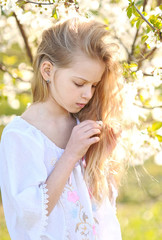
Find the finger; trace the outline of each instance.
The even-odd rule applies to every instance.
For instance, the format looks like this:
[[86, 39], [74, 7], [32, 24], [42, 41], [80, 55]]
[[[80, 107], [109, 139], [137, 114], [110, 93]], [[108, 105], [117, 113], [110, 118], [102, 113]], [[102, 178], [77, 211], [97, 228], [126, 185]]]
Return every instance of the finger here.
[[100, 138], [96, 136], [95, 137], [89, 138], [88, 141], [88, 145], [91, 146], [91, 145], [96, 143], [100, 141]]
[[82, 131], [85, 132], [86, 132], [92, 129], [98, 129], [102, 130], [102, 128], [99, 124], [94, 121], [90, 123], [88, 123], [81, 128]]
[[96, 127], [98, 128], [98, 125], [101, 130], [103, 123], [102, 125], [102, 121], [87, 120], [86, 120], [77, 125], [81, 128], [91, 126], [95, 125], [93, 126]]
[[92, 124], [96, 121], [90, 120], [85, 120], [83, 121], [76, 126], [83, 127], [89, 124]]
[[89, 138], [97, 134], [101, 134], [101, 130], [96, 128], [93, 128], [85, 132], [84, 133], [86, 138]]
[[96, 123], [100, 125], [102, 128], [103, 126], [103, 122], [101, 121], [96, 121]]

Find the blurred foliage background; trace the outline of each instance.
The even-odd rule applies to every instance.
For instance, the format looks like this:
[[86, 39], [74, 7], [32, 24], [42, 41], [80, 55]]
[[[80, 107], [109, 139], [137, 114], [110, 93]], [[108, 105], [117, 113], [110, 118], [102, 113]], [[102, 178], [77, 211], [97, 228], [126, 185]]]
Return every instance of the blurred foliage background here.
[[[31, 95], [30, 82], [33, 75], [32, 68], [32, 61], [43, 29], [49, 27], [60, 19], [80, 13], [87, 17], [92, 17], [107, 24], [113, 42], [117, 43], [119, 47], [120, 62], [123, 67], [123, 76], [125, 83], [125, 118], [129, 131], [123, 135], [123, 141], [128, 151], [119, 151], [120, 159], [129, 158], [129, 168], [121, 183], [117, 204], [117, 214], [121, 225], [123, 240], [158, 240], [162, 239], [162, 110], [162, 18], [162, 9], [161, 0], [102, 0], [98, 1], [94, 0], [90, 1], [83, 0], [77, 1], [73, 0], [41, 1], [17, 1], [4, 0], [0, 2], [0, 135], [8, 122], [10, 122], [15, 115], [20, 115], [32, 101]], [[6, 228], [1, 198], [0, 199], [0, 240], [6, 240], [10, 239]]]

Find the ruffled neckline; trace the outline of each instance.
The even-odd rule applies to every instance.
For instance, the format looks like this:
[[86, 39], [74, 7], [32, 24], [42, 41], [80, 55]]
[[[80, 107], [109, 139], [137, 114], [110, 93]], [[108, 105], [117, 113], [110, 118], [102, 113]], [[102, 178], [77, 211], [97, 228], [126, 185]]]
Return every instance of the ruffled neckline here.
[[[50, 139], [39, 129], [24, 119], [20, 116], [17, 116], [13, 119], [18, 119], [23, 122], [31, 128], [40, 133], [51, 145], [52, 146], [53, 146], [62, 152], [66, 149], [64, 149], [56, 145], [55, 142], [54, 142]], [[79, 120], [77, 117], [76, 119], [77, 125], [81, 122]]]

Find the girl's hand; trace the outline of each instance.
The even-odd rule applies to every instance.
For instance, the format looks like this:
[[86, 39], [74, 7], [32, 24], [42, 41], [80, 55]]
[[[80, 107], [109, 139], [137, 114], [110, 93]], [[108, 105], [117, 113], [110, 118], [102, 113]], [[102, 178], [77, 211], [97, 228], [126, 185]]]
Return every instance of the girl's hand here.
[[99, 142], [100, 138], [99, 139], [100, 132], [101, 134], [102, 126], [100, 125], [96, 121], [90, 120], [86, 120], [82, 122], [74, 127], [71, 134], [70, 138], [65, 149], [65, 152], [72, 157], [73, 160], [74, 158], [75, 163], [81, 159], [86, 153], [89, 147], [93, 144]]

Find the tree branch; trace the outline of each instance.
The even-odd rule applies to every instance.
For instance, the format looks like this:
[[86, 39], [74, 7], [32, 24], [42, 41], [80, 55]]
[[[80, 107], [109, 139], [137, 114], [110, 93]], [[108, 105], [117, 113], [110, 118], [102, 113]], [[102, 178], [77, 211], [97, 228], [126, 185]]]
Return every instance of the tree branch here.
[[140, 27], [136, 30], [136, 33], [132, 44], [131, 51], [129, 54], [128, 59], [128, 63], [131, 63], [129, 62], [133, 59], [132, 58], [134, 51], [135, 44], [137, 39]]
[[[38, 5], [51, 5], [55, 4], [55, 1], [51, 2], [49, 1], [48, 3], [42, 2], [37, 2], [25, 0], [27, 1], [24, 2], [29, 3], [35, 4]], [[68, 4], [76, 4], [76, 1], [72, 0], [67, 0], [69, 1], [62, 1], [61, 2], [67, 3], [68, 2]], [[100, 0], [100, 6], [102, 1], [103, 0]], [[60, 3], [60, 1], [60, 0], [59, 1]]]
[[6, 72], [14, 79], [24, 82], [28, 82], [30, 81], [26, 81], [19, 77], [14, 77], [11, 72], [7, 69], [7, 67], [3, 65], [4, 64], [0, 62], [0, 71], [5, 72]]
[[153, 77], [154, 75], [153, 74], [143, 73], [143, 76], [149, 76]]
[[24, 29], [23, 26], [19, 21], [15, 13], [13, 11], [13, 16], [15, 17], [17, 24], [23, 38], [25, 45], [28, 57], [29, 57], [30, 61], [31, 65], [33, 61], [33, 58], [31, 50], [28, 42], [28, 38], [27, 37]]
[[157, 108], [162, 108], [162, 105], [150, 107], [147, 107], [143, 105], [139, 105], [135, 103], [133, 103], [133, 105], [138, 106], [138, 107], [150, 110]]
[[157, 0], [157, 6], [160, 6], [161, 4], [161, 0]]
[[[128, 58], [128, 62], [129, 64], [132, 59], [132, 57], [134, 53], [135, 44], [138, 37], [139, 32], [140, 28], [140, 25], [139, 27], [136, 31], [136, 33], [132, 44], [131, 51], [129, 54]], [[152, 26], [150, 22], [147, 21], [147, 20], [143, 15], [138, 9], [134, 3], [134, 8], [135, 6], [136, 10], [138, 13], [142, 18], [154, 31], [157, 30], [154, 26]], [[143, 5], [143, 11], [145, 11], [145, 6], [146, 8], [147, 2], [149, 0], [144, 0]], [[147, 57], [140, 60], [140, 61], [145, 59], [150, 56], [145, 56]]]
[[151, 51], [151, 52], [146, 55], [145, 58], [146, 59], [150, 57], [155, 51], [157, 48], [155, 46]]
[[138, 9], [134, 3], [134, 8], [135, 6], [136, 10], [143, 20], [151, 27], [153, 31], [156, 31], [156, 29], [144, 16]]
[[[136, 32], [133, 42], [131, 49], [131, 51], [129, 55], [128, 62], [131, 63], [129, 62], [133, 59], [131, 59], [134, 52], [134, 49], [136, 41], [137, 40], [140, 28], [140, 25], [139, 27], [136, 31]], [[148, 0], [144, 0], [143, 7], [143, 11], [145, 11], [145, 8]]]
[[145, 6], [146, 8], [147, 2], [149, 0], [144, 0], [143, 5], [143, 11], [145, 11]]
[[50, 2], [46, 3], [41, 2], [43, 3], [39, 2], [35, 2], [26, 0], [25, 2], [39, 5], [52, 5], [56, 2], [53, 1], [53, 3]]
[[124, 44], [120, 38], [118, 38], [118, 37], [115, 32], [115, 36], [112, 36], [116, 39], [117, 39], [126, 51], [129, 56], [129, 52], [127, 48]]
[[142, 58], [138, 60], [138, 64], [140, 64], [143, 60], [147, 59], [151, 56], [153, 55], [153, 54], [157, 49], [155, 46], [149, 53]]

